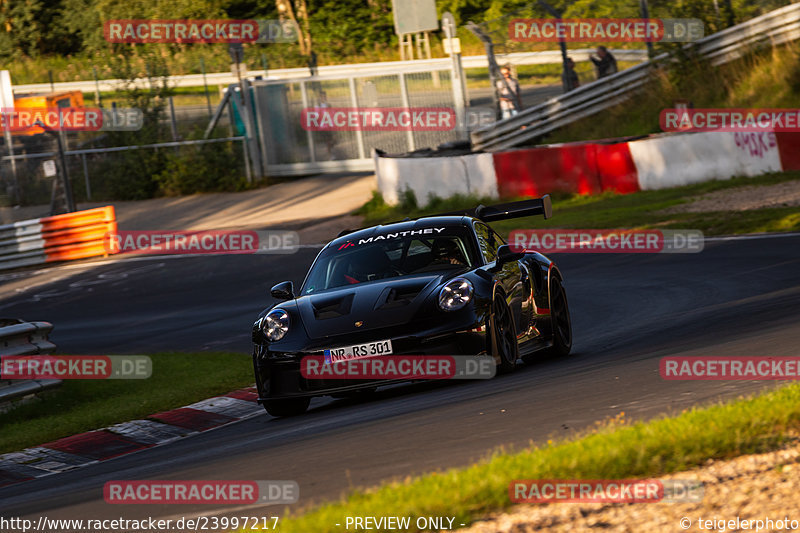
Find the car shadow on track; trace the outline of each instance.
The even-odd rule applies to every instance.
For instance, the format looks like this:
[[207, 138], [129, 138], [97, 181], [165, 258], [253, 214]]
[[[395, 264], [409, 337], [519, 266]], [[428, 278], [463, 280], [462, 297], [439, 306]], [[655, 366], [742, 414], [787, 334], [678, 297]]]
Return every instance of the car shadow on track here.
[[[529, 379], [537, 376], [537, 369], [548, 368], [571, 361], [584, 354], [574, 353], [565, 358], [554, 356], [542, 356], [531, 363], [525, 363], [518, 358], [515, 371], [504, 374], [499, 374], [488, 380], [429, 380], [390, 384], [381, 387], [374, 391], [357, 393], [350, 397], [344, 398], [333, 398], [326, 396], [312, 400], [312, 405], [304, 415], [299, 418], [319, 413], [332, 412], [350, 407], [361, 406], [377, 405], [381, 402], [445, 390], [458, 390], [462, 387], [478, 387], [485, 393], [489, 389], [494, 389], [499, 392], [507, 389], [506, 385], [512, 382], [517, 385], [521, 378]], [[318, 404], [319, 400], [325, 403]]]

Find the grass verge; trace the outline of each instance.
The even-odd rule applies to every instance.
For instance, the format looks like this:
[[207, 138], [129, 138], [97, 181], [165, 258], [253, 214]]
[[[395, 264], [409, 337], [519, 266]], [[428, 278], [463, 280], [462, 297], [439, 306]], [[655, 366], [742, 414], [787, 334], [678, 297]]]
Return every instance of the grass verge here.
[[39, 445], [56, 439], [147, 416], [161, 411], [179, 407], [253, 384], [252, 364], [250, 356], [233, 353], [180, 353], [170, 352], [151, 355], [153, 370], [151, 378], [143, 380], [65, 380], [61, 387], [42, 396], [40, 400], [20, 406], [6, 413], [0, 413], [0, 453], [17, 451], [27, 447]]
[[455, 516], [455, 524], [466, 523], [492, 512], [509, 507], [508, 486], [513, 479], [613, 479], [647, 477], [685, 470], [702, 464], [709, 458], [721, 459], [771, 450], [790, 440], [790, 434], [800, 429], [800, 385], [794, 384], [765, 394], [705, 408], [686, 411], [675, 417], [633, 424], [625, 420], [624, 413], [600, 427], [579, 438], [555, 444], [549, 442], [517, 453], [496, 453], [481, 462], [466, 468], [431, 473], [402, 482], [389, 483], [374, 489], [353, 492], [339, 502], [324, 505], [299, 516], [289, 516], [281, 520], [280, 528], [283, 533], [314, 531], [320, 533], [339, 531], [346, 516], [411, 516], [412, 532], [417, 516]]
[[[800, 171], [769, 174], [755, 178], [736, 178], [654, 191], [645, 191], [624, 195], [609, 192], [593, 196], [553, 194], [553, 218], [546, 221], [537, 216], [498, 222], [491, 224], [501, 235], [507, 235], [512, 229], [531, 228], [574, 228], [587, 229], [620, 228], [699, 229], [707, 235], [736, 234], [760, 232], [800, 231], [800, 214], [797, 207], [773, 208], [731, 212], [727, 211], [692, 213], [662, 213], [666, 208], [687, 202], [703, 194], [721, 190], [729, 190], [746, 186], [762, 186], [800, 179]], [[418, 208], [413, 195], [406, 195], [398, 206], [387, 206], [378, 194], [355, 213], [365, 217], [365, 226], [477, 206], [481, 203], [488, 205], [499, 202], [495, 199], [457, 196], [445, 200], [435, 198], [424, 208]]]

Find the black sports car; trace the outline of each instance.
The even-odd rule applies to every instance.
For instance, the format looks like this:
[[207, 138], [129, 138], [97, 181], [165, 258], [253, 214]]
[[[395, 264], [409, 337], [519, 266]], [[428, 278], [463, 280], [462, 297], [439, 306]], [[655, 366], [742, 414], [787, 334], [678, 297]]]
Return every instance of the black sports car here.
[[492, 355], [501, 373], [513, 370], [519, 357], [528, 362], [543, 350], [558, 355], [568, 355], [572, 344], [571, 322], [561, 273], [552, 261], [538, 252], [514, 251], [486, 222], [535, 215], [551, 216], [550, 196], [544, 198], [477, 208], [464, 213], [451, 213], [372, 227], [341, 235], [326, 245], [317, 256], [298, 291], [289, 280], [271, 287], [271, 296], [282, 301], [261, 313], [253, 328], [254, 367], [260, 402], [273, 417], [304, 413], [312, 397], [326, 395], [341, 396], [385, 385], [387, 381], [328, 379], [308, 379], [301, 374], [301, 360], [306, 356], [345, 352], [375, 355], [398, 354], [429, 355]]

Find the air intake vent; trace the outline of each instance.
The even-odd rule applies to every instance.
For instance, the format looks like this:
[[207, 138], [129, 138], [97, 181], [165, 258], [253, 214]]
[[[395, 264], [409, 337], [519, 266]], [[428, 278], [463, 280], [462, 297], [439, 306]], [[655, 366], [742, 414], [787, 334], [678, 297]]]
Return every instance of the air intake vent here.
[[350, 314], [354, 296], [354, 292], [343, 296], [337, 296], [333, 298], [317, 298], [312, 300], [312, 305], [316, 319], [322, 320], [340, 317]]
[[426, 283], [418, 283], [394, 286], [385, 290], [378, 299], [376, 309], [388, 309], [400, 307], [408, 305], [412, 302], [421, 291], [425, 287]]

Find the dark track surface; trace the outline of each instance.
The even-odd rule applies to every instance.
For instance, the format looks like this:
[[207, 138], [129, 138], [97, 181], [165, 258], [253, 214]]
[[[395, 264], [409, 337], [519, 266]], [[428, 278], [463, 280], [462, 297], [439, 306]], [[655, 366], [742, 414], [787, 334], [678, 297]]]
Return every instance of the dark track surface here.
[[[393, 477], [468, 464], [498, 446], [521, 447], [530, 441], [565, 436], [624, 410], [627, 418], [646, 418], [774, 386], [767, 382], [663, 381], [658, 374], [658, 358], [669, 355], [800, 355], [800, 235], [771, 238], [707, 242], [703, 254], [615, 255], [562, 254], [554, 257], [565, 276], [574, 325], [574, 354], [565, 360], [546, 360], [489, 381], [403, 386], [381, 391], [373, 401], [315, 400], [307, 416], [279, 420], [263, 415], [174, 443], [69, 472], [0, 489], [0, 510], [3, 516], [98, 518], [195, 515], [227, 510], [187, 506], [111, 506], [102, 501], [102, 483], [114, 479], [297, 479], [303, 505], [335, 498], [351, 487], [371, 485]], [[71, 276], [23, 290], [12, 296], [0, 286], [0, 315], [52, 321], [57, 327], [52, 337], [62, 353], [145, 353], [158, 350], [249, 350], [249, 328], [258, 311], [269, 303], [268, 286], [283, 279], [300, 279], [317, 250], [306, 248], [293, 257], [237, 256], [147, 260], [101, 264], [89, 270], [75, 269]], [[236, 514], [271, 515], [279, 508], [250, 508]], [[62, 276], [69, 271], [54, 269], [51, 276]]]

